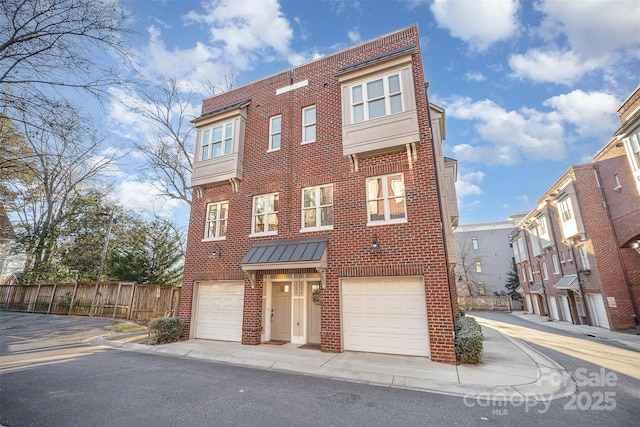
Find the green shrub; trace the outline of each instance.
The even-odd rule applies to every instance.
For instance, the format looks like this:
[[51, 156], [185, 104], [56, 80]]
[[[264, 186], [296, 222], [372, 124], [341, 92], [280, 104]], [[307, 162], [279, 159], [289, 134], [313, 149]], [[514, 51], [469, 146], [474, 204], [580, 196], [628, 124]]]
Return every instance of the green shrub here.
[[178, 341], [183, 333], [185, 326], [184, 321], [178, 317], [160, 317], [152, 320], [149, 325], [150, 344], [160, 344]]
[[459, 311], [460, 317], [464, 317], [466, 313], [464, 309], [465, 308], [459, 307]]
[[483, 336], [481, 327], [474, 318], [467, 316], [459, 318], [456, 324], [457, 326], [457, 331], [455, 341], [456, 356], [459, 363], [477, 364], [481, 361], [483, 346]]

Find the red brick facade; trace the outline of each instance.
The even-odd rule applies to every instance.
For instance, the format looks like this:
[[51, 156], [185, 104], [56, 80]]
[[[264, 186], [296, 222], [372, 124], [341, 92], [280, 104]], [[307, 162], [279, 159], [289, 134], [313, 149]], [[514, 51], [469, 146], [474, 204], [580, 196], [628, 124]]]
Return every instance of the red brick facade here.
[[[514, 232], [517, 237], [527, 239], [528, 256], [520, 259], [518, 268], [525, 297], [539, 299], [541, 308], [539, 314], [547, 315], [580, 324], [602, 325], [605, 320], [612, 330], [624, 330], [638, 327], [640, 300], [640, 253], [636, 249], [640, 240], [640, 196], [624, 144], [617, 138], [613, 138], [595, 157], [592, 163], [572, 166], [538, 202], [538, 208], [530, 213]], [[633, 131], [638, 126], [631, 123], [640, 106], [640, 90], [637, 89], [618, 110], [623, 126], [619, 132], [623, 138], [625, 132]], [[573, 198], [573, 215], [579, 219], [578, 232], [570, 236], [563, 235], [558, 205], [569, 193]], [[535, 224], [542, 215], [546, 217], [552, 230], [552, 244], [536, 256], [531, 241], [531, 234], [536, 232]], [[546, 280], [536, 264], [545, 262], [550, 268], [553, 254], [560, 257], [562, 253], [566, 262], [561, 264], [559, 274], [550, 274]], [[565, 317], [561, 310], [554, 311], [548, 306], [551, 299], [568, 296], [570, 304], [571, 319]], [[563, 275], [578, 274], [578, 287], [573, 291], [556, 288]], [[607, 319], [600, 319], [594, 304], [587, 304], [588, 296], [602, 298]], [[530, 292], [534, 283], [544, 283], [543, 292], [536, 294]], [[581, 261], [578, 249], [581, 245], [587, 253], [588, 266]], [[533, 277], [522, 274], [532, 265]], [[580, 295], [584, 300], [584, 310], [577, 309], [580, 304]], [[527, 307], [531, 312], [534, 307]]]
[[[340, 293], [340, 277], [420, 276], [424, 278], [431, 358], [436, 362], [455, 363], [453, 306], [447, 266], [428, 109], [417, 27], [412, 26], [376, 40], [241, 87], [203, 101], [202, 114], [250, 98], [247, 109], [243, 177], [235, 194], [228, 181], [214, 183], [203, 190], [201, 198], [193, 196], [179, 315], [187, 322], [187, 337], [192, 317], [194, 282], [205, 280], [244, 280], [245, 288], [242, 344], [259, 344], [261, 337], [263, 274], [257, 271], [254, 287], [241, 269], [241, 261], [255, 242], [264, 240], [324, 236], [328, 237], [326, 287], [321, 294], [321, 350], [331, 352], [342, 352]], [[412, 54], [412, 68], [418, 114], [420, 139], [417, 147], [417, 161], [409, 163], [405, 150], [360, 159], [357, 171], [343, 154], [340, 84], [336, 75], [340, 68], [410, 45], [419, 47]], [[365, 178], [400, 171], [404, 177], [407, 223], [367, 227]], [[334, 221], [333, 230], [301, 233], [301, 188], [333, 182]], [[279, 192], [278, 236], [251, 237], [252, 196], [272, 192]], [[207, 203], [229, 200], [229, 220], [226, 241], [203, 241]], [[302, 108], [316, 105], [316, 142], [301, 145]], [[280, 151], [267, 152], [270, 116], [282, 114], [282, 141]], [[308, 85], [277, 95], [275, 90], [308, 79]], [[378, 252], [368, 251], [375, 233], [384, 248]], [[286, 274], [316, 272], [312, 269], [286, 270]], [[217, 246], [224, 254], [220, 259], [209, 256]]]

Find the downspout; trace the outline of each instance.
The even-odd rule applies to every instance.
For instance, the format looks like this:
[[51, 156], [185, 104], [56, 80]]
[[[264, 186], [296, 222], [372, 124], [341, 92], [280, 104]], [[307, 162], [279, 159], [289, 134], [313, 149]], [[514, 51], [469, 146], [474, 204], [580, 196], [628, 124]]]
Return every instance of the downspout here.
[[586, 298], [586, 295], [583, 289], [583, 283], [582, 276], [578, 268], [577, 263], [577, 259], [575, 253], [573, 239], [569, 240], [572, 256], [576, 270], [576, 274], [578, 279], [578, 285], [581, 297], [583, 301], [583, 306], [587, 319], [588, 324], [590, 325], [592, 324], [590, 312]]
[[633, 293], [627, 272], [623, 261], [618, 238], [615, 229], [605, 192], [602, 186], [598, 166], [594, 164], [594, 173], [602, 201], [610, 227], [616, 248], [616, 253], [620, 264], [627, 290], [628, 291], [633, 311], [634, 322], [636, 328], [640, 327], [638, 309]]

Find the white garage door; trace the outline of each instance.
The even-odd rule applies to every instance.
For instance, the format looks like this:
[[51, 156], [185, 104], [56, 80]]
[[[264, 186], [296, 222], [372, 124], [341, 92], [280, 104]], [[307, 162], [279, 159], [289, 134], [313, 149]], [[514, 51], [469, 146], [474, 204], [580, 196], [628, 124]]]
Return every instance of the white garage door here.
[[244, 291], [244, 286], [243, 282], [227, 283], [210, 283], [199, 283], [195, 326], [195, 338], [240, 342], [242, 337], [242, 326]]
[[601, 294], [587, 294], [587, 299], [591, 313], [592, 319], [596, 324], [595, 326], [603, 327], [608, 329], [610, 327], [603, 298]]
[[386, 277], [388, 278], [342, 279], [342, 310], [344, 350], [422, 356], [430, 356], [424, 284], [421, 277]]

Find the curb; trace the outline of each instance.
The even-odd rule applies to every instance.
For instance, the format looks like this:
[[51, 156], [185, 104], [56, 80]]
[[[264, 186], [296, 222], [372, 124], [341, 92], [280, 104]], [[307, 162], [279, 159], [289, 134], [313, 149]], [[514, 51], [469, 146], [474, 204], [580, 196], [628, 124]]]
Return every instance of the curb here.
[[[213, 355], [193, 350], [181, 351], [131, 342], [138, 337], [119, 339], [108, 339], [103, 336], [89, 340], [95, 344], [121, 350], [222, 363], [230, 365], [269, 371], [288, 373], [401, 389], [462, 397], [467, 401], [489, 400], [495, 402], [545, 402], [572, 395], [576, 390], [576, 385], [564, 368], [552, 360], [533, 349], [521, 341], [500, 333], [531, 358], [538, 368], [538, 378], [533, 382], [507, 386], [494, 385], [466, 384], [385, 373], [379, 373], [328, 367], [297, 364], [268, 360], [245, 358], [229, 355]], [[558, 377], [563, 379], [558, 385]]]

